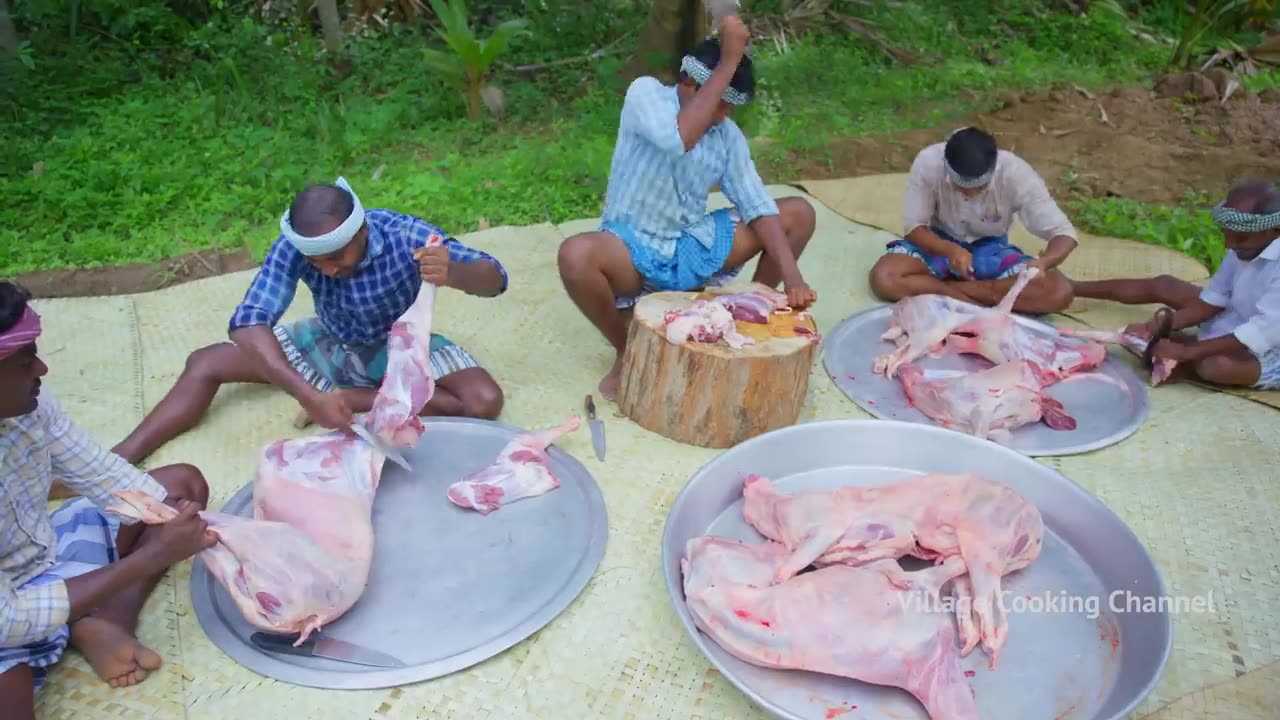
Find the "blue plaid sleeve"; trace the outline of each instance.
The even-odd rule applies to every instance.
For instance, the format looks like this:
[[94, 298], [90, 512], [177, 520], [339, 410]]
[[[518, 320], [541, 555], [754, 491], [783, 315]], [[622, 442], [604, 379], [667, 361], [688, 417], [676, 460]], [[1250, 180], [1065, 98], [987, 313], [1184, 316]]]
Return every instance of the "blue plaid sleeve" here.
[[281, 236], [269, 251], [262, 265], [230, 319], [228, 331], [233, 331], [240, 328], [258, 325], [274, 326], [293, 301], [304, 264], [307, 260]]
[[669, 89], [654, 77], [642, 76], [631, 83], [626, 93], [620, 119], [620, 126], [623, 131], [639, 136], [666, 155], [681, 155], [685, 153], [684, 142], [680, 135], [678, 123], [679, 104], [669, 93]]
[[502, 284], [498, 294], [504, 293], [508, 286], [508, 275], [504, 266], [494, 257], [487, 253], [470, 247], [451, 237], [438, 227], [419, 218], [413, 217], [404, 229], [412, 251], [424, 246], [432, 234], [440, 235], [444, 240], [444, 244], [449, 250], [451, 263], [470, 263], [480, 261], [487, 261], [493, 264], [502, 277]]
[[720, 184], [724, 194], [739, 212], [744, 223], [748, 224], [762, 216], [779, 214], [778, 206], [770, 194], [758, 173], [750, 154], [750, 150], [745, 137], [737, 125], [730, 120], [725, 120], [725, 135], [728, 146], [728, 157], [726, 169]]

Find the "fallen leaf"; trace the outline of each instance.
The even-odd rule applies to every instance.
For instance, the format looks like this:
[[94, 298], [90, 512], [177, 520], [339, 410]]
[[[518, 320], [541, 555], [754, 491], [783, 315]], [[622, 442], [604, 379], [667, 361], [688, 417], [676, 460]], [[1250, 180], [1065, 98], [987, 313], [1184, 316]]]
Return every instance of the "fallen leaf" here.
[[490, 229], [490, 224], [487, 218], [481, 216], [478, 221], [478, 230], [485, 230]]

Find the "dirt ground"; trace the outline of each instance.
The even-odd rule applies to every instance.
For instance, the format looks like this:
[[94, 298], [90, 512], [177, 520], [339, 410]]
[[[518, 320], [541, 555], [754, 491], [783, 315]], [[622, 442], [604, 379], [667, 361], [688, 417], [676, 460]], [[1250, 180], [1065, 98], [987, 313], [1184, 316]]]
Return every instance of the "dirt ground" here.
[[[971, 123], [994, 133], [1002, 147], [1016, 152], [1035, 167], [1059, 199], [1116, 196], [1152, 203], [1177, 203], [1192, 191], [1220, 196], [1232, 182], [1245, 177], [1280, 178], [1280, 93], [1271, 91], [1260, 96], [1237, 93], [1224, 104], [1208, 97], [1213, 93], [1189, 84], [1174, 91], [1200, 92], [1200, 101], [1185, 100], [1186, 94], [1139, 88], [1117, 88], [1097, 96], [1072, 87], [1031, 95], [1006, 94], [999, 109], [939, 127], [874, 136], [842, 139], [830, 144], [830, 158], [796, 157], [792, 181], [907, 172], [918, 149], [940, 140], [957, 127]], [[220, 254], [210, 251], [163, 262], [83, 270], [38, 272], [16, 278], [38, 297], [91, 296], [142, 292], [255, 266], [246, 251]]]

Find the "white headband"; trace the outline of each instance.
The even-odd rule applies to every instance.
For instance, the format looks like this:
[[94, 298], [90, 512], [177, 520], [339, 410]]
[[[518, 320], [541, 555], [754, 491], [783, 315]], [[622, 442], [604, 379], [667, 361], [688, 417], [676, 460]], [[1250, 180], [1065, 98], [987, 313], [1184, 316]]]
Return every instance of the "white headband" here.
[[341, 225], [326, 234], [315, 237], [305, 237], [295, 232], [291, 226], [290, 214], [287, 209], [281, 219], [280, 225], [283, 236], [303, 254], [309, 256], [318, 256], [336, 252], [348, 244], [365, 222], [365, 211], [359, 199], [343, 177], [338, 177], [336, 185], [350, 193], [353, 201], [353, 208], [351, 213]]

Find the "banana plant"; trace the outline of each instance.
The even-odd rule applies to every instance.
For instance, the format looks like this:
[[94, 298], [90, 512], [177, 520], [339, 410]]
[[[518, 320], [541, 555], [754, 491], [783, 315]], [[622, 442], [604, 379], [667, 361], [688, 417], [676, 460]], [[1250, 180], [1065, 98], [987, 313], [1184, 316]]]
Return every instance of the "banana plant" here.
[[519, 35], [528, 33], [528, 21], [524, 19], [508, 20], [496, 26], [487, 38], [479, 38], [469, 24], [468, 13], [464, 0], [428, 0], [442, 27], [435, 31], [451, 50], [452, 54], [432, 48], [424, 48], [424, 59], [427, 65], [439, 72], [462, 92], [466, 100], [470, 120], [479, 120], [491, 68], [496, 58], [508, 48], [512, 40]]

